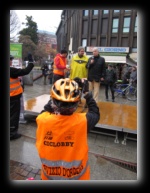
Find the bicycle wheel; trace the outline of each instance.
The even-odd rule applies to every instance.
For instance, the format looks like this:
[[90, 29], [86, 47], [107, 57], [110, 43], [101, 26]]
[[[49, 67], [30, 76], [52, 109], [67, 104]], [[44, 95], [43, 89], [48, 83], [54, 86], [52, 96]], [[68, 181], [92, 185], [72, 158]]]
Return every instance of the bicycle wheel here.
[[135, 101], [137, 100], [137, 89], [135, 87], [131, 86], [126, 90], [126, 96], [128, 100]]
[[117, 85], [116, 83], [116, 87], [114, 89], [114, 96], [116, 97], [120, 95], [122, 96], [123, 90], [122, 85], [120, 84]]

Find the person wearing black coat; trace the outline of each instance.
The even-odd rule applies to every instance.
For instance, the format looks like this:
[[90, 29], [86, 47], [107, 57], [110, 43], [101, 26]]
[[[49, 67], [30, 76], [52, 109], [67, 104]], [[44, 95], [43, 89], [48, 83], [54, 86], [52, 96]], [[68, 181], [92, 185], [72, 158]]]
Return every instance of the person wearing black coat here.
[[43, 82], [45, 86], [46, 84], [46, 78], [48, 74], [49, 69], [47, 64], [45, 62], [44, 64], [41, 68], [43, 77], [44, 77], [44, 82]]
[[114, 85], [117, 80], [117, 75], [113, 68], [111, 64], [108, 64], [108, 69], [106, 71], [105, 78], [104, 83], [105, 81], [105, 91], [106, 101], [110, 100], [109, 99], [108, 94], [108, 89], [110, 88], [111, 93], [112, 97], [112, 102], [115, 102], [114, 91]]
[[20, 77], [29, 74], [33, 68], [34, 67], [32, 55], [29, 52], [28, 57], [28, 65], [27, 67], [23, 69], [17, 68], [12, 67], [12, 62], [14, 58], [11, 54], [10, 57], [10, 140], [12, 140], [17, 139], [21, 137], [21, 135], [22, 134], [18, 133], [19, 120], [20, 114], [20, 99], [22, 95], [23, 91], [22, 85], [21, 84], [19, 76]]
[[101, 81], [104, 81], [105, 71], [106, 71], [105, 60], [104, 58], [100, 56], [98, 48], [94, 48], [93, 51], [93, 56], [89, 58], [88, 62], [86, 66], [88, 69], [88, 76], [89, 86], [89, 90], [93, 92], [93, 97], [97, 103], [98, 102], [99, 98], [100, 85]]

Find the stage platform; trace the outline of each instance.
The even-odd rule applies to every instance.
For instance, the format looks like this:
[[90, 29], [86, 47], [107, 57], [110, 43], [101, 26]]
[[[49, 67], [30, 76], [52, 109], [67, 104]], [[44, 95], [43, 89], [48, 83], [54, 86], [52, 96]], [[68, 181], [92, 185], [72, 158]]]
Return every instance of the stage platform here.
[[[100, 120], [96, 125], [91, 132], [96, 133], [113, 136], [115, 137], [114, 143], [119, 143], [118, 133], [123, 133], [123, 139], [122, 144], [126, 145], [126, 143], [127, 139], [136, 140], [137, 140], [137, 106], [134, 106], [112, 102], [107, 102], [100, 101], [98, 104], [100, 111], [101, 116]], [[37, 97], [28, 100], [24, 102], [24, 113], [37, 116], [43, 109], [44, 105], [49, 101], [50, 97], [50, 95], [46, 94], [44, 94]], [[82, 103], [80, 104], [79, 105], [76, 111], [82, 113], [87, 112], [88, 108], [85, 108], [85, 99], [82, 99]]]

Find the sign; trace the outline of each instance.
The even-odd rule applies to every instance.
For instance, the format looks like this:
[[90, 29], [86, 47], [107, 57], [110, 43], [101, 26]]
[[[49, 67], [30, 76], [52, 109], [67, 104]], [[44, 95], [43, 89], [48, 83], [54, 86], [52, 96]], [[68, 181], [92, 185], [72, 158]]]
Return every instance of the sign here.
[[[129, 53], [129, 47], [95, 47], [97, 48], [98, 48], [99, 52], [110, 52], [113, 53], [111, 52], [120, 53]], [[94, 47], [86, 47], [86, 52], [93, 52], [93, 49]]]
[[14, 67], [18, 68], [22, 68], [22, 43], [10, 43], [10, 56], [11, 54], [14, 58], [12, 65]]

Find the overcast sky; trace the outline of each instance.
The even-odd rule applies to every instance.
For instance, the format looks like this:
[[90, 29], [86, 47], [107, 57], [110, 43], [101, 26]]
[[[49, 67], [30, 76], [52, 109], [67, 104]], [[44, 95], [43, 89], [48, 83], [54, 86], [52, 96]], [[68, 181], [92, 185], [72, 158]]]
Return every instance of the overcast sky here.
[[[55, 33], [59, 24], [61, 20], [61, 16], [62, 10], [14, 10], [16, 13], [21, 23], [26, 23], [26, 15], [28, 16], [32, 16], [33, 21], [36, 22], [39, 30], [45, 30], [50, 32], [54, 32]], [[22, 25], [20, 30], [26, 26]]]

